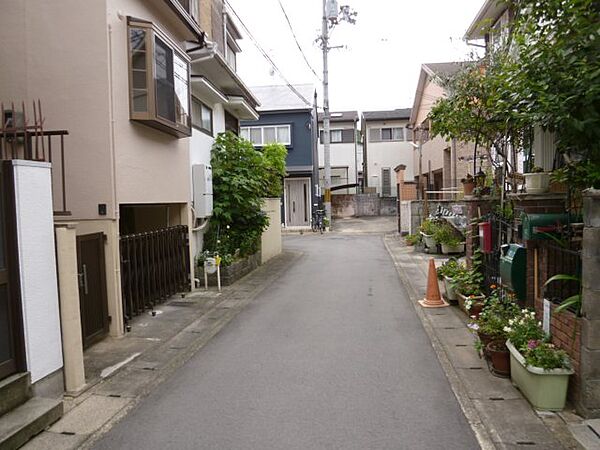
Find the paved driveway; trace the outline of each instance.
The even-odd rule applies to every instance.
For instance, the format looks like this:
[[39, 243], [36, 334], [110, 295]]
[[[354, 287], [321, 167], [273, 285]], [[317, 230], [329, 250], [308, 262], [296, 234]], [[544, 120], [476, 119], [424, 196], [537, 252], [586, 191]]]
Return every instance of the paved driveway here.
[[310, 234], [285, 237], [286, 248], [304, 252], [303, 257], [269, 291], [256, 300], [168, 381], [147, 398], [96, 445], [98, 449], [454, 449], [478, 449], [475, 438], [460, 409], [413, 308], [408, 300], [380, 235], [331, 234]]

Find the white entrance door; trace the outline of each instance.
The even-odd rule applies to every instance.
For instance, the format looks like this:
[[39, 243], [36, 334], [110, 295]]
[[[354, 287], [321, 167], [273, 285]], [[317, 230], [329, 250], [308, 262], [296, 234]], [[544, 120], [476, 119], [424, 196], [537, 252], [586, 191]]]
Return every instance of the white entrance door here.
[[310, 202], [310, 178], [290, 178], [285, 180], [285, 202], [286, 226], [309, 226], [311, 213]]

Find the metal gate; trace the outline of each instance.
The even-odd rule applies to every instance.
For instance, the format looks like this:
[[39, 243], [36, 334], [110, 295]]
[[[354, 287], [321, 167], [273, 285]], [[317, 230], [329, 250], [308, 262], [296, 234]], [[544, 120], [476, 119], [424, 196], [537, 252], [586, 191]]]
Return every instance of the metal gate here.
[[25, 359], [24, 340], [22, 324], [21, 301], [18, 271], [17, 243], [13, 170], [10, 162], [5, 162], [0, 167], [0, 380], [17, 372], [26, 370], [25, 365]]
[[160, 303], [175, 293], [190, 290], [189, 263], [189, 243], [187, 226], [175, 226], [154, 231], [122, 236], [120, 240], [121, 270], [122, 294], [125, 320], [127, 321]]
[[79, 292], [83, 345], [86, 348], [105, 337], [109, 330], [109, 322], [105, 270], [104, 244], [106, 236], [102, 233], [95, 233], [86, 235], [77, 236], [77, 251]]

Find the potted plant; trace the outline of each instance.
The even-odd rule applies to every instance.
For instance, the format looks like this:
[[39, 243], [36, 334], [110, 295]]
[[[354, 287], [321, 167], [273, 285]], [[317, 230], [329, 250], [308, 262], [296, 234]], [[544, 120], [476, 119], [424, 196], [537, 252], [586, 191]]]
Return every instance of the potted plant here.
[[408, 246], [413, 246], [417, 245], [421, 242], [422, 238], [420, 234], [410, 234], [405, 236], [405, 241]]
[[437, 243], [441, 244], [441, 249], [443, 254], [460, 253], [464, 252], [465, 245], [461, 237], [458, 236], [459, 233], [449, 224], [446, 223], [439, 226], [434, 235], [434, 237]]
[[455, 291], [453, 283], [455, 275], [461, 270], [463, 269], [463, 265], [459, 263], [456, 259], [452, 258], [438, 267], [437, 270], [438, 279], [443, 281], [445, 291], [445, 295], [448, 301], [457, 302], [458, 298]]
[[473, 268], [469, 269], [465, 267], [463, 270], [458, 271], [452, 283], [457, 293], [458, 301], [460, 308], [469, 315], [473, 315], [477, 317], [483, 308], [483, 302], [485, 298], [481, 290], [481, 282], [483, 281], [483, 277], [477, 269]]
[[536, 321], [535, 312], [524, 309], [519, 317], [510, 322], [506, 329], [509, 338], [506, 344], [510, 352], [511, 380], [521, 391], [528, 400], [536, 409], [558, 411], [564, 408], [567, 392], [569, 377], [573, 372], [568, 355], [546, 340], [543, 332], [540, 327], [541, 323]]
[[472, 196], [474, 188], [475, 188], [475, 180], [472, 175], [468, 174], [467, 173], [466, 177], [461, 179], [461, 183], [463, 184], [463, 188], [464, 196], [468, 197]]
[[505, 343], [508, 337], [506, 329], [509, 324], [520, 312], [518, 305], [514, 302], [512, 298], [495, 285], [490, 285], [491, 294], [486, 298], [481, 312], [477, 318], [471, 321], [469, 327], [477, 334], [478, 338], [476, 345], [477, 350], [483, 353], [486, 358], [490, 361], [490, 369], [493, 374], [500, 376], [508, 376], [510, 373], [510, 362], [509, 353]]
[[547, 192], [549, 188], [550, 177], [550, 173], [545, 172], [541, 167], [533, 166], [529, 173], [524, 174], [525, 181], [526, 191], [531, 194], [539, 194]]
[[423, 238], [423, 241], [426, 247], [433, 250], [437, 249], [437, 242], [435, 238], [435, 234], [438, 229], [438, 224], [432, 219], [427, 219], [422, 222], [420, 229], [421, 234]]

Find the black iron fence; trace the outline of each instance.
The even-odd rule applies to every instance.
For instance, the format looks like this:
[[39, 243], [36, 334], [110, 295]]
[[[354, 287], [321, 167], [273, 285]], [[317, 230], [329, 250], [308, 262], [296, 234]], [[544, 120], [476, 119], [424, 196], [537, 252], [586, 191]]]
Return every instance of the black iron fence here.
[[490, 223], [492, 243], [492, 251], [489, 253], [482, 253], [481, 257], [482, 263], [481, 267], [484, 278], [484, 292], [488, 295], [490, 294], [492, 285], [500, 286], [500, 269], [501, 247], [509, 242], [511, 237], [510, 232], [512, 225], [510, 222], [495, 214], [490, 214], [484, 219]]
[[543, 287], [543, 297], [554, 303], [560, 303], [571, 296], [579, 294], [581, 287], [580, 283], [582, 266], [581, 257], [581, 251], [575, 248], [573, 242], [569, 248], [563, 246], [547, 243], [541, 250], [542, 262], [546, 280], [541, 280], [544, 282], [556, 275], [567, 275], [575, 278], [578, 280], [561, 280], [552, 282]]
[[188, 230], [187, 226], [175, 226], [154, 231], [122, 236], [120, 240], [122, 294], [125, 320], [127, 321], [160, 303], [175, 293], [190, 290], [189, 263], [189, 249]]

